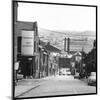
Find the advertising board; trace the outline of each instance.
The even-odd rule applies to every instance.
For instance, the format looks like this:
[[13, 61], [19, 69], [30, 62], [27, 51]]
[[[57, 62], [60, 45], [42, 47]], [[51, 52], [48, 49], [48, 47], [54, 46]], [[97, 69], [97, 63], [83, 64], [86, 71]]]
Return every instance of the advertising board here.
[[22, 42], [21, 49], [22, 47], [21, 52], [21, 54], [24, 55], [29, 56], [33, 56], [34, 50], [34, 31], [24, 30], [22, 30]]

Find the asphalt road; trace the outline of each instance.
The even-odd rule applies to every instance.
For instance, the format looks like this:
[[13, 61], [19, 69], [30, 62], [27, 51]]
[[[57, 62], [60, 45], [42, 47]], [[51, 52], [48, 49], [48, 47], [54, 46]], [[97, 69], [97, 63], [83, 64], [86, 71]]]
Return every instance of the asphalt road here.
[[45, 78], [43, 82], [42, 80], [42, 83], [36, 88], [32, 89], [26, 93], [25, 93], [19, 96], [22, 97], [34, 97], [45, 96], [49, 96], [62, 95], [66, 95], [79, 94], [94, 93], [96, 93], [96, 87], [94, 86], [88, 86], [86, 82], [85, 81], [77, 80], [79, 79], [74, 79], [73, 76], [53, 76], [50, 78]]

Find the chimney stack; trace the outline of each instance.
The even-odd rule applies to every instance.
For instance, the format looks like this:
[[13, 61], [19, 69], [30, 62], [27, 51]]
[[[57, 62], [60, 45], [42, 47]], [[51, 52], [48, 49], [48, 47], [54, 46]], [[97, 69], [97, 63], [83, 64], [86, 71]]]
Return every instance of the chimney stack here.
[[64, 50], [66, 53], [66, 42], [67, 40], [65, 36], [64, 43]]
[[67, 51], [69, 54], [70, 48], [70, 38], [68, 38], [67, 43]]

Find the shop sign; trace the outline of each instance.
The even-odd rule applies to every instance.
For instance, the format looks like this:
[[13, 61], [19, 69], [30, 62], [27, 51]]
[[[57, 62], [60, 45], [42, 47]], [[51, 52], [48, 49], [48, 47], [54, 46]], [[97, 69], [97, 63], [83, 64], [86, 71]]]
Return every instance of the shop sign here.
[[21, 47], [22, 49], [21, 50], [21, 54], [24, 55], [33, 56], [34, 50], [34, 31], [24, 30], [22, 30], [22, 41], [21, 45], [22, 43]]

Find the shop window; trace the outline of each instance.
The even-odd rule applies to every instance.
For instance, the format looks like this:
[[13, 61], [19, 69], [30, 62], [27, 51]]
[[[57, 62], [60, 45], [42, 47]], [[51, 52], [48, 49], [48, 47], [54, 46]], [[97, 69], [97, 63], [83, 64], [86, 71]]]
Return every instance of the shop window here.
[[18, 37], [17, 38], [17, 52], [20, 53], [21, 53], [21, 43], [22, 37], [20, 36]]

